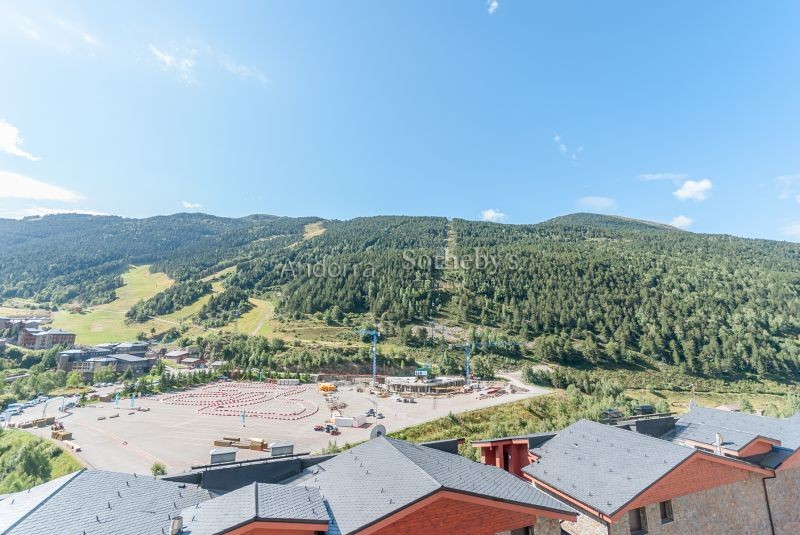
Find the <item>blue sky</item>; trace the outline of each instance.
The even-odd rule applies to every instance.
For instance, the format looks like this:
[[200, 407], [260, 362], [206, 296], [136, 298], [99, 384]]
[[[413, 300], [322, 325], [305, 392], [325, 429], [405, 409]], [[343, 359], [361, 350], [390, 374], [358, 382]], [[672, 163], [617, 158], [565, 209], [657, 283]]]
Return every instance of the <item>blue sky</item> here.
[[196, 210], [228, 216], [264, 213], [342, 218], [380, 214], [432, 215], [528, 223], [575, 211], [603, 212], [676, 224], [691, 230], [800, 241], [800, 2], [595, 1], [285, 2], [0, 2], [0, 216], [12, 217], [56, 211], [88, 211], [136, 217]]

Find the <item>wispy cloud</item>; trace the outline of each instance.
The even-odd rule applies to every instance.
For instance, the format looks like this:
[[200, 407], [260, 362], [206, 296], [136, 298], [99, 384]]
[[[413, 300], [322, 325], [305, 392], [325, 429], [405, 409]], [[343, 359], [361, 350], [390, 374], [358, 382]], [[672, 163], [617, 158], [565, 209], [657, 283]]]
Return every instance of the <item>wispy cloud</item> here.
[[487, 10], [490, 15], [492, 15], [496, 12], [499, 7], [499, 1], [497, 0], [488, 0], [487, 3]]
[[198, 203], [195, 203], [187, 201], [181, 201], [181, 207], [185, 209], [194, 210], [202, 208], [202, 204]]
[[270, 79], [257, 67], [240, 62], [202, 41], [192, 40], [183, 45], [174, 43], [167, 46], [157, 46], [152, 43], [148, 45], [149, 52], [163, 71], [177, 75], [180, 80], [188, 84], [197, 84], [198, 80], [195, 73], [198, 68], [216, 64], [222, 71], [233, 75], [243, 80], [253, 80], [264, 86], [268, 85]]
[[481, 215], [482, 220], [485, 221], [500, 223], [507, 221], [507, 215], [503, 212], [497, 209], [490, 209], [482, 210]]
[[57, 214], [81, 214], [99, 216], [107, 216], [111, 214], [95, 210], [85, 209], [67, 209], [36, 206], [33, 206], [19, 210], [0, 211], [0, 217], [11, 219], [21, 219], [27, 217], [33, 217]]
[[99, 40], [93, 35], [73, 23], [60, 18], [54, 18], [55, 24], [65, 32], [77, 38], [85, 44], [91, 47], [99, 47], [101, 44]]
[[796, 220], [789, 223], [783, 229], [783, 233], [793, 239], [800, 241], [800, 220]]
[[673, 195], [681, 201], [692, 200], [698, 202], [705, 200], [708, 196], [713, 186], [712, 182], [708, 179], [702, 179], [697, 181], [693, 180], [686, 180], [678, 189], [673, 192]]
[[793, 199], [798, 203], [800, 203], [800, 174], [796, 174], [794, 175], [785, 175], [777, 177], [776, 180], [780, 188], [779, 198], [783, 200]]
[[33, 155], [21, 148], [23, 141], [19, 133], [19, 129], [2, 119], [0, 119], [0, 151], [16, 156], [22, 157], [32, 161], [38, 161], [40, 158]]
[[570, 150], [560, 134], [556, 133], [553, 138], [554, 143], [556, 144], [560, 153], [565, 156], [568, 156], [570, 160], [575, 164], [578, 160], [580, 155], [583, 151], [585, 147], [581, 146], [574, 150]]
[[603, 212], [613, 210], [617, 205], [616, 199], [604, 196], [586, 196], [578, 199], [577, 202], [578, 206], [584, 209]]
[[218, 58], [220, 65], [229, 72], [243, 79], [253, 79], [259, 82], [260, 84], [265, 85], [269, 82], [268, 78], [258, 69], [235, 61], [228, 57], [221, 54]]
[[163, 49], [158, 48], [152, 44], [148, 45], [149, 50], [161, 68], [166, 72], [170, 72], [176, 74], [181, 81], [188, 84], [192, 84], [196, 82], [194, 75], [195, 59], [197, 53], [196, 49], [192, 49], [186, 52], [176, 50], [169, 52]]
[[687, 228], [693, 223], [693, 219], [687, 216], [683, 215], [678, 215], [671, 220], [670, 223], [672, 226], [683, 229]]
[[53, 185], [13, 172], [0, 170], [0, 198], [26, 199], [37, 200], [44, 200], [66, 202], [76, 202], [84, 198], [80, 193], [58, 186]]
[[689, 178], [689, 176], [685, 174], [679, 173], [648, 173], [644, 174], [640, 174], [638, 177], [639, 180], [646, 181], [658, 181], [667, 180], [679, 183]]
[[9, 23], [9, 29], [15, 30], [40, 45], [64, 53], [81, 52], [88, 52], [91, 56], [102, 44], [98, 37], [74, 21], [67, 19], [48, 9], [42, 8], [39, 4], [31, 3], [18, 3], [1, 10], [0, 19]]

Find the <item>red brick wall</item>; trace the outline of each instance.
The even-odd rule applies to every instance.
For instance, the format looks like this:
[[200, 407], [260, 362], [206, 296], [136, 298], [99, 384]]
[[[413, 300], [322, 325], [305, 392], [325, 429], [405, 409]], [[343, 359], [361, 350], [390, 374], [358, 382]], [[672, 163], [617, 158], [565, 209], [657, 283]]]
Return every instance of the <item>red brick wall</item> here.
[[536, 522], [536, 516], [517, 512], [499, 509], [443, 498], [418, 510], [390, 525], [376, 532], [376, 535], [397, 535], [420, 534], [430, 535], [471, 534], [493, 534], [501, 531], [515, 529], [532, 525]]
[[736, 467], [705, 459], [696, 454], [651, 487], [626, 507], [625, 511], [638, 507], [671, 499], [680, 496], [744, 480], [749, 477], [750, 472]]
[[291, 526], [287, 527], [285, 523], [274, 523], [261, 521], [257, 521], [225, 533], [229, 535], [313, 535], [319, 531], [325, 532], [327, 528], [322, 524], [315, 529], [290, 529]]
[[756, 439], [750, 444], [738, 452], [740, 457], [745, 457], [757, 455], [770, 452], [772, 449], [772, 444], [764, 440]]
[[302, 531], [283, 529], [275, 529], [260, 527], [242, 531], [238, 530], [232, 532], [228, 532], [232, 535], [314, 535], [316, 531]]

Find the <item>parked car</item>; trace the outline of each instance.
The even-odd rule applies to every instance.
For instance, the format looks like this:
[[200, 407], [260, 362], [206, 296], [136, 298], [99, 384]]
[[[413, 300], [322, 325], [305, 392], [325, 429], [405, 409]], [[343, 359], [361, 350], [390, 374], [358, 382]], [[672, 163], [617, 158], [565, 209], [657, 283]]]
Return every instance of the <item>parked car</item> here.
[[377, 414], [376, 418], [379, 419], [383, 419], [386, 417], [382, 414], [384, 413], [377, 413]]

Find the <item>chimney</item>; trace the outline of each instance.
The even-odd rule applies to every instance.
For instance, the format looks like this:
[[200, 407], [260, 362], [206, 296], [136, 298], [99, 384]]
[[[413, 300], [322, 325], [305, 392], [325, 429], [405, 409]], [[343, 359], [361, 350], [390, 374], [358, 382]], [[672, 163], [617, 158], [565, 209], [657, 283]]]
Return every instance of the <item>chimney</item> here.
[[183, 521], [182, 516], [177, 515], [171, 520], [170, 531], [170, 535], [180, 535], [183, 530]]
[[723, 439], [722, 435], [720, 433], [716, 433], [715, 448], [715, 453], [718, 455], [722, 455], [722, 451]]

